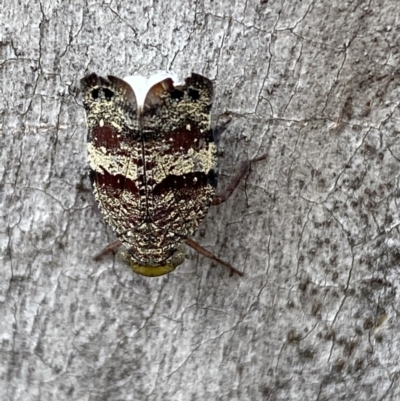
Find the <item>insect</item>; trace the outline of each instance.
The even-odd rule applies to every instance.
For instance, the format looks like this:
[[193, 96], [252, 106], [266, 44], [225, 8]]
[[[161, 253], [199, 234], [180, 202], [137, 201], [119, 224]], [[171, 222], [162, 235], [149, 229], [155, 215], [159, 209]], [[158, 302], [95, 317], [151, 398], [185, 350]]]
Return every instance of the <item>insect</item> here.
[[241, 274], [228, 263], [220, 259], [191, 239], [212, 204], [219, 205], [229, 198], [243, 177], [250, 172], [251, 163], [265, 159], [266, 155], [243, 163], [225, 192], [220, 195], [215, 195], [218, 175], [217, 166], [217, 150], [211, 124], [211, 110], [213, 94], [213, 83], [205, 77], [194, 73], [185, 80], [184, 84], [175, 86], [170, 76], [139, 81], [148, 85], [140, 87], [135, 76], [122, 79], [112, 76], [102, 77], [93, 73], [83, 78], [81, 82], [88, 127], [88, 160], [91, 170], [91, 179], [95, 198], [106, 222], [113, 228], [119, 240], [106, 247], [95, 259], [123, 245], [124, 249], [119, 256], [138, 274], [154, 277], [169, 273], [185, 261], [183, 242], [206, 256]]

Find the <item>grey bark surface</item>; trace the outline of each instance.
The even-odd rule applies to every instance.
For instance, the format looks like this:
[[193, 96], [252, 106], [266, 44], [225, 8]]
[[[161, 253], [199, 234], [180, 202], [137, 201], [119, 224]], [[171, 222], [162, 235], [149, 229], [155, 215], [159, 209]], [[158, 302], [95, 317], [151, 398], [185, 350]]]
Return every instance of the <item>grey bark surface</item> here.
[[[103, 1], [4, 1], [0, 13], [0, 195], [2, 222], [0, 230], [0, 400], [150, 400], [400, 400], [399, 246], [400, 98], [400, 4], [397, 0], [345, 1], [338, 0], [268, 1]], [[91, 258], [115, 238], [94, 204], [86, 169], [86, 125], [78, 81], [89, 72], [121, 76], [170, 69], [184, 77], [193, 71], [207, 76], [215, 82], [214, 120], [233, 119], [221, 138], [220, 189], [225, 187], [241, 161], [268, 153], [268, 160], [256, 164], [248, 178], [225, 204], [211, 209], [195, 240], [245, 273], [244, 277], [230, 276], [228, 271], [188, 249], [189, 259], [171, 275], [149, 279], [134, 274], [117, 257], [109, 256], [96, 263]]]

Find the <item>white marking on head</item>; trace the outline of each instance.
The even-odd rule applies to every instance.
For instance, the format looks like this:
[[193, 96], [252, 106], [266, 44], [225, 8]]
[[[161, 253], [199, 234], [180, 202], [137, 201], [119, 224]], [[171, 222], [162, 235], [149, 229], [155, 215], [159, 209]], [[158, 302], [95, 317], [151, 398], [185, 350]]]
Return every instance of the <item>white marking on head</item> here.
[[175, 85], [182, 83], [179, 78], [175, 73], [162, 71], [156, 73], [149, 77], [138, 75], [127, 76], [122, 79], [129, 84], [132, 88], [135, 94], [137, 103], [139, 109], [142, 109], [145, 101], [146, 96], [151, 87], [167, 78], [171, 78]]

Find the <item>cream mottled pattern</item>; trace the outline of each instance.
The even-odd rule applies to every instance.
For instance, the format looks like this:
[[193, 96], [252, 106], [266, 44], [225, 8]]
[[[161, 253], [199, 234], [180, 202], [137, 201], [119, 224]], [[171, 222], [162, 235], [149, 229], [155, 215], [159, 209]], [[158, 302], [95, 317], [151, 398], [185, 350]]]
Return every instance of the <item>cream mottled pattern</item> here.
[[[195, 175], [192, 181], [186, 181], [186, 175], [193, 173], [205, 174], [204, 178], [216, 165], [216, 147], [214, 142], [206, 140], [210, 132], [210, 105], [212, 93], [211, 83], [203, 87], [201, 83], [192, 92], [184, 87], [176, 87], [182, 94], [181, 101], [175, 101], [168, 92], [162, 93], [158, 99], [159, 104], [150, 109], [145, 103], [138, 114], [135, 97], [124, 81], [113, 78], [113, 82], [96, 76], [100, 80], [91, 84], [85, 92], [85, 100], [89, 130], [88, 141], [88, 163], [98, 179], [94, 180], [94, 196], [99, 204], [105, 220], [114, 230], [130, 253], [138, 262], [148, 265], [161, 263], [176, 250], [185, 237], [192, 235], [206, 214], [216, 189], [210, 184], [196, 186], [198, 179]], [[179, 131], [181, 127], [194, 134], [203, 136], [201, 140], [195, 139], [196, 148], [173, 148], [174, 137], [179, 141]], [[185, 185], [181, 188], [165, 187], [157, 196], [153, 190], [171, 176], [181, 177]], [[107, 139], [93, 136], [99, 126], [107, 135], [111, 131], [113, 138]], [[111, 178], [112, 183], [102, 183], [101, 178], [107, 172]], [[128, 181], [132, 182], [136, 190], [126, 189]], [[177, 132], [166, 141], [164, 135], [172, 132]], [[191, 94], [199, 97], [195, 101], [190, 98]]]

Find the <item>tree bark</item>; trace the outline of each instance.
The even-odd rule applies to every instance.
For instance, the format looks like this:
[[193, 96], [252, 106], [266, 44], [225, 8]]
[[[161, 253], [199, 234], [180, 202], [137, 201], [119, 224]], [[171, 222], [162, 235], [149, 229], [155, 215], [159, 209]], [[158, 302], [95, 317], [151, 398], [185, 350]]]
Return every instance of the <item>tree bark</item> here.
[[[0, 400], [152, 400], [400, 400], [399, 246], [400, 98], [400, 4], [397, 0], [343, 1], [320, 0], [286, 1], [129, 1], [85, 2], [6, 0], [0, 12], [1, 210], [3, 222], [0, 232]], [[148, 74], [156, 70], [172, 70], [184, 78], [194, 71], [212, 79], [215, 86], [214, 121], [232, 120], [220, 140], [220, 191], [227, 185], [240, 162], [268, 153], [268, 159], [254, 164], [250, 175], [226, 203], [211, 209], [194, 240], [245, 274], [231, 277], [227, 269], [187, 249], [189, 259], [173, 273], [156, 279], [135, 275], [116, 257], [110, 255], [97, 262], [91, 258], [116, 237], [105, 225], [94, 203], [86, 168], [86, 125], [78, 81], [89, 72], [124, 76], [137, 73]]]

